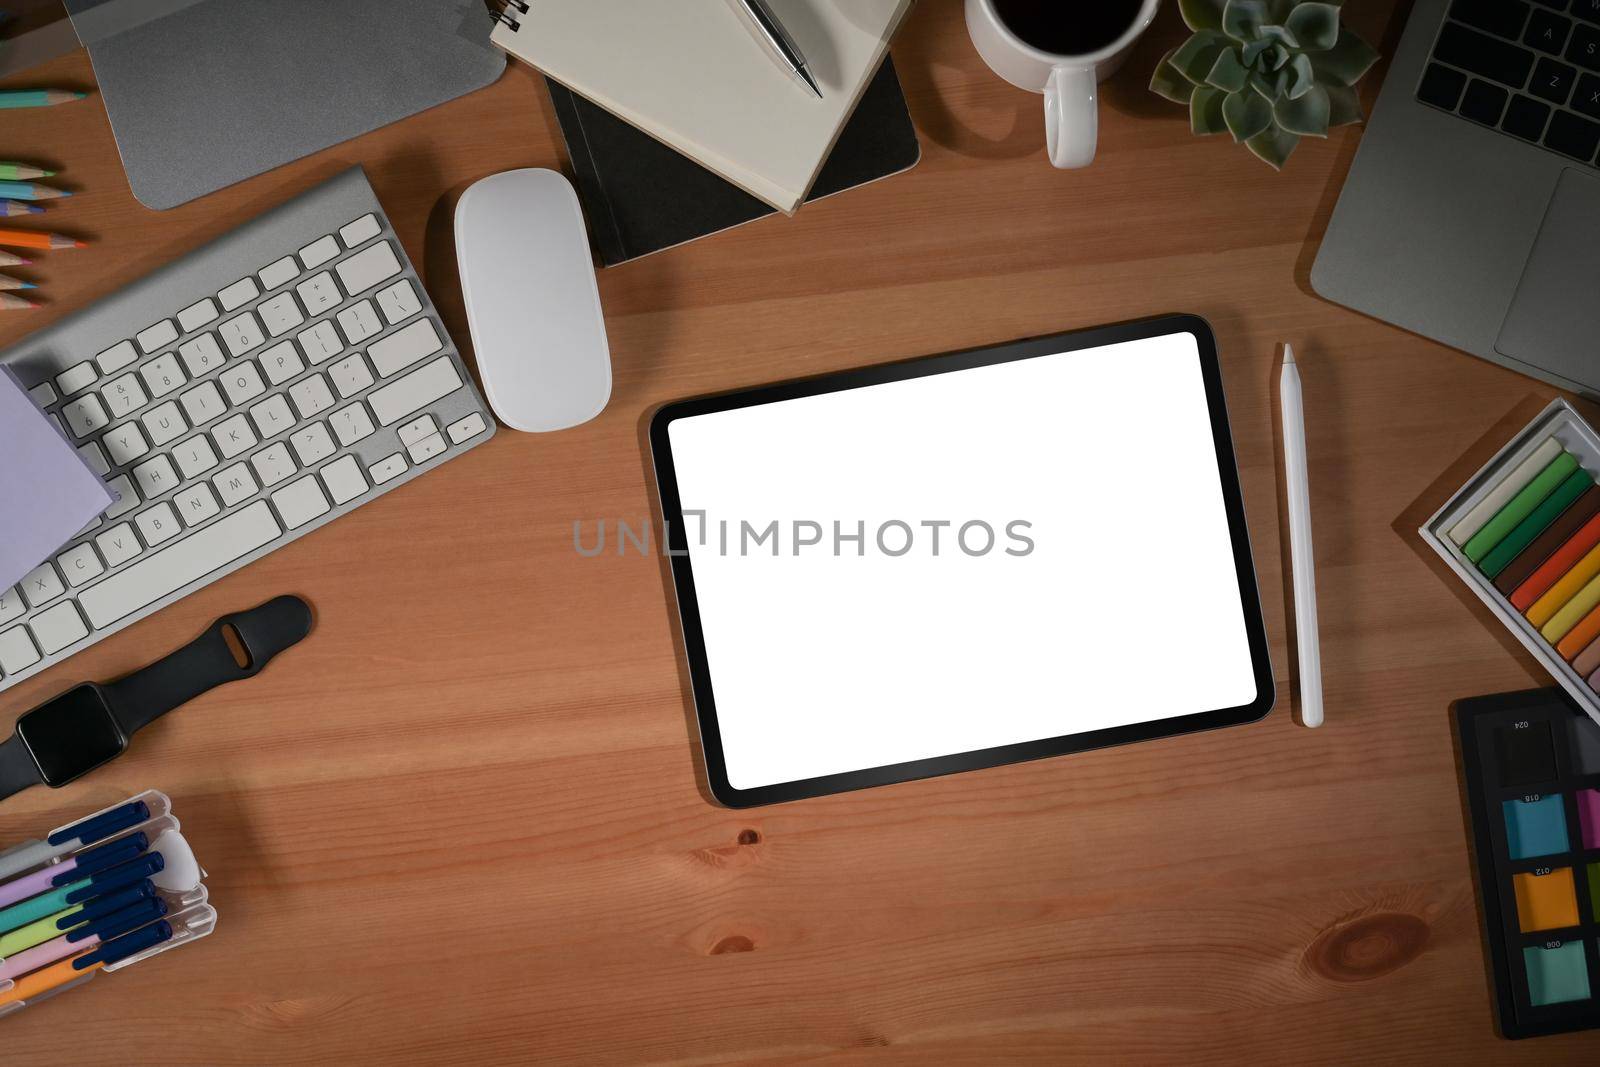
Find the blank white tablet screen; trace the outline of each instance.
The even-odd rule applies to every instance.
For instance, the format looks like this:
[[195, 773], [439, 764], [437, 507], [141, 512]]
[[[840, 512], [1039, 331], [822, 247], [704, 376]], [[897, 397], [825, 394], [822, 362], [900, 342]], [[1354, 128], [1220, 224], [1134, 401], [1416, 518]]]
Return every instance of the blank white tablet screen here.
[[1249, 704], [1257, 692], [1199, 356], [1193, 336], [1180, 333], [674, 420], [668, 428], [727, 774], [734, 788], [750, 788]]

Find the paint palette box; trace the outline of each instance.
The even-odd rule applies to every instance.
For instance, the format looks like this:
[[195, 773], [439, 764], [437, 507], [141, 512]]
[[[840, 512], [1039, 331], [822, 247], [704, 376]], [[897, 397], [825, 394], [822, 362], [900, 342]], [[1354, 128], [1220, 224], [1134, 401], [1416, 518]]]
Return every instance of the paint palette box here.
[[1462, 765], [1499, 1026], [1505, 1038], [1519, 1038], [1600, 1027], [1600, 728], [1559, 689], [1548, 688], [1462, 700], [1455, 707]]
[[1600, 484], [1600, 436], [1565, 400], [1557, 399], [1498, 452], [1420, 528], [1420, 534], [1543, 665], [1588, 715], [1600, 724]]

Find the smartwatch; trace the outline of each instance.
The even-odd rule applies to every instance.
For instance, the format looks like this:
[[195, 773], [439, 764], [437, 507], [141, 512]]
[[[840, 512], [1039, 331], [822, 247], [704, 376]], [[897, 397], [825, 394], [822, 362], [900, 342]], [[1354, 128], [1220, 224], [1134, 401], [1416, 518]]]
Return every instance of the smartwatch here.
[[196, 640], [163, 659], [109, 684], [87, 683], [76, 686], [19, 717], [14, 734], [0, 745], [0, 800], [39, 782], [58, 789], [122, 754], [136, 730], [219, 685], [257, 675], [274, 656], [302, 640], [310, 631], [313, 619], [308, 604], [296, 596], [281, 596], [250, 610], [221, 617]]

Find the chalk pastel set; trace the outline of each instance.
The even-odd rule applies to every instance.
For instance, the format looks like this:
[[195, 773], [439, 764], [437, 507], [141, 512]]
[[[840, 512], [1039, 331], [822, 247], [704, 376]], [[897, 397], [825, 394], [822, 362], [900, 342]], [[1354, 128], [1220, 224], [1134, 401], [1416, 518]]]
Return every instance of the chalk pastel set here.
[[1600, 1027], [1600, 728], [1561, 689], [1547, 688], [1461, 700], [1455, 708], [1485, 927], [1501, 1032], [1509, 1039]]
[[0, 1018], [92, 980], [99, 973], [116, 971], [211, 934], [217, 920], [203, 883], [204, 873], [183, 836], [167, 795], [151, 790], [49, 832], [43, 839], [26, 842], [0, 853]]
[[1589, 714], [1600, 722], [1600, 485], [1600, 435], [1564, 400], [1556, 400], [1510, 441], [1422, 526], [1421, 534]]

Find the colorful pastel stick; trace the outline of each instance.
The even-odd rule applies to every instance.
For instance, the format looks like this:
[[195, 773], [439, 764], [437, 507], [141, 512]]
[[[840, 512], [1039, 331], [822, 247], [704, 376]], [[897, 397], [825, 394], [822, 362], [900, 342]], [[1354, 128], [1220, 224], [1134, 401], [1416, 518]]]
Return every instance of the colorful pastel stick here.
[[1566, 604], [1562, 605], [1540, 629], [1541, 634], [1552, 644], [1556, 644], [1567, 634], [1591, 611], [1600, 603], [1600, 576], [1596, 576], [1583, 586]]
[[1554, 437], [1550, 437], [1507, 473], [1478, 503], [1450, 528], [1448, 535], [1457, 546], [1463, 545], [1515, 496], [1517, 492], [1562, 452], [1562, 447]]
[[1569, 662], [1574, 662], [1577, 656], [1593, 642], [1600, 634], [1600, 606], [1587, 613], [1556, 645], [1558, 653]]
[[1600, 544], [1589, 550], [1573, 567], [1555, 581], [1546, 592], [1537, 598], [1524, 614], [1535, 627], [1542, 627], [1593, 578], [1600, 573]]
[[1593, 476], [1580, 468], [1572, 473], [1524, 519], [1484, 556], [1479, 564], [1481, 572], [1493, 579], [1514, 560], [1581, 496], [1594, 485]]
[[[1586, 560], [1587, 554], [1600, 544], [1600, 515], [1583, 524], [1573, 536], [1565, 542], [1520, 585], [1507, 598], [1520, 613], [1529, 614], [1534, 605], [1560, 580]], [[1570, 597], [1583, 582], [1579, 581], [1566, 596]]]
[[1467, 541], [1462, 550], [1470, 561], [1477, 563], [1545, 500], [1578, 466], [1576, 458], [1569, 453], [1563, 452], [1543, 469], [1476, 533]]
[[1494, 585], [1499, 592], [1508, 597], [1532, 575], [1534, 571], [1574, 537], [1582, 527], [1600, 511], [1600, 486], [1593, 486], [1584, 493], [1521, 553], [1494, 578]]

